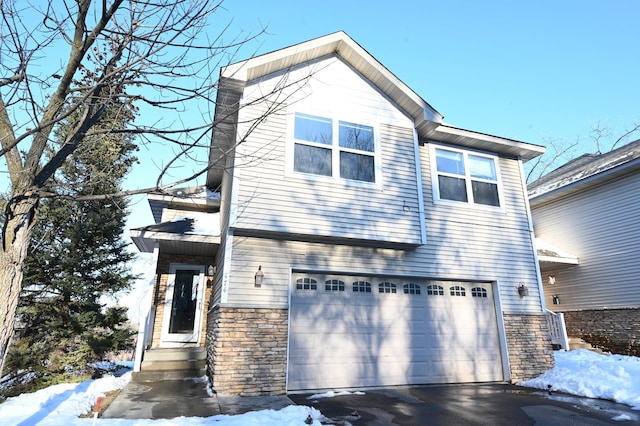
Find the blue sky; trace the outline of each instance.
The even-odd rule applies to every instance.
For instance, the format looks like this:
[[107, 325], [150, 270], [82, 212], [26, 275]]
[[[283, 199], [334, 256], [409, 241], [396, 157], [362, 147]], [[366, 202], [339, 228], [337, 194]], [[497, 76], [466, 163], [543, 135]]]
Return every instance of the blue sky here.
[[[232, 62], [275, 50], [340, 30], [344, 31], [445, 117], [445, 121], [455, 126], [541, 145], [553, 140], [568, 144], [580, 140], [580, 146], [575, 155], [596, 150], [589, 131], [599, 123], [611, 131], [613, 140], [640, 119], [640, 2], [634, 0], [592, 1], [537, 1], [533, 2], [456, 0], [446, 1], [347, 1], [297, 2], [282, 0], [226, 0], [212, 24], [209, 37], [218, 36], [221, 26], [233, 21], [224, 38], [230, 40], [235, 36], [252, 34], [264, 27], [266, 32], [239, 52]], [[137, 202], [131, 222], [135, 227], [152, 222], [145, 202]], [[139, 169], [133, 173], [130, 182], [140, 183], [140, 176], [149, 172]]]
[[269, 32], [250, 47], [263, 53], [343, 29], [378, 60], [445, 116], [446, 121], [456, 126], [543, 145], [546, 138], [573, 140], [579, 137], [586, 143], [591, 128], [599, 122], [620, 133], [640, 117], [640, 2], [630, 0], [596, 1], [425, 1], [333, 1], [312, 2], [229, 0], [223, 4], [227, 11], [223, 14], [234, 18], [234, 27], [248, 31], [263, 24]]
[[[280, 0], [226, 0], [212, 21], [207, 35], [213, 39], [231, 21], [224, 40], [231, 40], [239, 34], [253, 34], [264, 26], [267, 32], [241, 49], [232, 62], [278, 49], [340, 30], [344, 31], [443, 115], [448, 123], [463, 128], [543, 145], [551, 139], [567, 144], [580, 139], [581, 145], [576, 154], [595, 150], [589, 130], [600, 123], [617, 136], [636, 122], [640, 122], [640, 2], [636, 0], [614, 0], [607, 2], [582, 0], [520, 2], [503, 0], [391, 1], [371, 1], [326, 0], [315, 2]], [[153, 186], [158, 169], [153, 163], [163, 161], [159, 152], [171, 153], [168, 149], [143, 149], [139, 154], [143, 164], [132, 172], [126, 185], [129, 189]], [[131, 222], [132, 226], [141, 226], [153, 222], [144, 197], [136, 197]]]

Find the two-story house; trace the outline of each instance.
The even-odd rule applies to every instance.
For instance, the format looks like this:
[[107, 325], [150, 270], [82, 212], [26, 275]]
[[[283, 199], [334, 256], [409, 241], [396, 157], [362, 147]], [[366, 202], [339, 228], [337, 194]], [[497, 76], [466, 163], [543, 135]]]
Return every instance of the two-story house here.
[[[156, 251], [158, 271], [154, 296], [155, 324], [151, 347], [194, 345], [206, 346], [208, 373], [216, 392], [247, 395], [270, 394], [307, 390], [414, 384], [518, 381], [536, 376], [553, 365], [522, 163], [543, 153], [544, 147], [445, 125], [440, 114], [346, 34], [338, 32], [222, 68], [216, 108], [216, 126], [210, 153], [211, 168], [206, 183], [209, 192], [195, 202], [192, 194], [154, 195], [152, 207], [163, 206], [156, 225], [134, 231], [138, 246]], [[183, 302], [183, 290], [188, 287], [186, 300], [195, 300], [200, 313], [180, 322], [173, 301]], [[172, 323], [186, 322], [190, 341], [170, 337]], [[198, 223], [219, 219], [219, 229], [197, 232]], [[205, 246], [196, 250], [198, 237]]]

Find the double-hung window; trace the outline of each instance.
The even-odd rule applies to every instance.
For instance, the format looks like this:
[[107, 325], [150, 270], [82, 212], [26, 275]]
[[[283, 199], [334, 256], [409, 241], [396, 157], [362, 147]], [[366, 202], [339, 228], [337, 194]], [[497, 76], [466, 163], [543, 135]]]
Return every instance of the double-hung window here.
[[376, 177], [375, 140], [373, 127], [366, 125], [306, 114], [296, 113], [294, 125], [294, 139], [293, 168], [294, 172], [338, 178], [349, 180], [376, 183]]
[[443, 200], [457, 201], [472, 204], [500, 207], [500, 200], [497, 161], [496, 157], [477, 154], [459, 150], [440, 148], [435, 148], [435, 176], [437, 176], [437, 199]]

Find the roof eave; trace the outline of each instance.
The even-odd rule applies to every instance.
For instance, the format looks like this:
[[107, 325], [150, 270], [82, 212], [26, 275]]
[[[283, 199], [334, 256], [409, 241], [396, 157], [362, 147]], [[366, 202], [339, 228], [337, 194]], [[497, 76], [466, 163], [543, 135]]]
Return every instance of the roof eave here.
[[230, 79], [246, 81], [251, 81], [262, 77], [315, 59], [334, 54], [339, 56], [376, 86], [413, 117], [416, 127], [425, 121], [442, 122], [443, 116], [411, 89], [343, 31], [339, 31], [334, 33], [226, 66], [221, 69], [220, 75], [222, 79]]
[[546, 148], [542, 146], [468, 130], [459, 128], [441, 123], [433, 123], [425, 122], [422, 126], [418, 127], [418, 132], [421, 139], [447, 143], [455, 145], [497, 153], [514, 158], [518, 158], [526, 162], [545, 153]]
[[597, 184], [609, 179], [614, 179], [621, 176], [640, 170], [640, 158], [636, 158], [628, 162], [624, 163], [603, 171], [586, 177], [542, 193], [529, 196], [531, 206], [536, 206], [556, 199], [581, 190], [586, 187]]
[[220, 236], [189, 234], [179, 234], [166, 232], [150, 231], [143, 228], [130, 229], [130, 237], [140, 252], [151, 253], [155, 247], [155, 243], [162, 240], [169, 241], [173, 241], [191, 243], [220, 245]]

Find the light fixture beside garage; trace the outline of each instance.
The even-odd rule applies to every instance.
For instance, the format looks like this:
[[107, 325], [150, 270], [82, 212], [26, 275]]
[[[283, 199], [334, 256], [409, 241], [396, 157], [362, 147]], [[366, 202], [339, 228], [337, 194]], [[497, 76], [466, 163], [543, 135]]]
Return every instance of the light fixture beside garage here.
[[264, 280], [264, 274], [262, 270], [262, 266], [260, 264], [257, 271], [255, 274], [254, 279], [254, 283], [255, 287], [261, 287]]
[[529, 290], [527, 286], [526, 286], [524, 282], [520, 282], [520, 284], [518, 288], [518, 292], [521, 298], [522, 297], [529, 296]]

